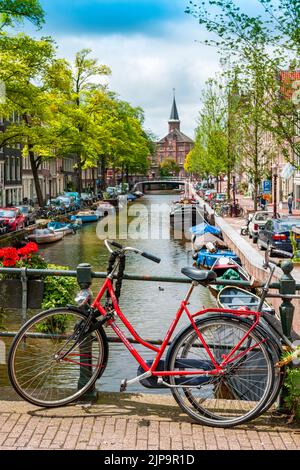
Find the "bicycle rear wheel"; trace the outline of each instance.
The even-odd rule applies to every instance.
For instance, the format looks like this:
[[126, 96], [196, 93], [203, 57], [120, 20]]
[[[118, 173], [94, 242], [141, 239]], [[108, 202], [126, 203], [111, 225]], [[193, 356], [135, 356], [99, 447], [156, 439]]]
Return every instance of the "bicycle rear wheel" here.
[[[208, 317], [197, 321], [197, 326], [216, 361], [220, 364], [235, 346], [239, 346], [233, 356], [233, 361], [225, 368], [224, 372], [213, 375], [201, 376], [191, 375], [176, 377], [170, 376], [169, 381], [174, 398], [182, 409], [190, 416], [201, 424], [227, 428], [243, 423], [255, 418], [268, 404], [274, 382], [274, 372], [272, 359], [264, 338], [255, 332], [251, 332], [245, 341], [239, 344], [249, 330], [249, 324], [245, 324], [238, 319], [217, 317], [217, 318]], [[175, 371], [182, 371], [196, 369], [206, 371], [215, 370], [212, 362], [193, 327], [189, 326], [177, 336], [167, 355], [166, 362], [166, 370]]]
[[108, 357], [108, 346], [106, 336], [102, 328], [94, 331], [84, 338], [78, 341], [78, 336], [86, 323], [87, 315], [75, 309], [67, 308], [49, 310], [36, 315], [24, 325], [13, 340], [8, 357], [8, 372], [13, 387], [22, 398], [38, 406], [49, 407], [55, 407], [65, 405], [79, 398], [90, 389], [97, 379], [101, 376], [105, 369]]

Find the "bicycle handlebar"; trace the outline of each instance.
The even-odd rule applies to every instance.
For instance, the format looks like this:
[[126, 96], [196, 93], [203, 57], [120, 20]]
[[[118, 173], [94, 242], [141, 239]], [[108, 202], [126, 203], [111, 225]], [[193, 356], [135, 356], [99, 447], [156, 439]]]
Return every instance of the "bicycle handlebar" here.
[[158, 264], [161, 262], [161, 259], [155, 256], [145, 252], [142, 252], [141, 255], [142, 256]]
[[144, 257], [154, 262], [159, 264], [161, 261], [161, 259], [153, 255], [146, 252], [143, 252], [136, 248], [130, 247], [125, 247], [118, 243], [117, 242], [106, 239], [104, 242], [106, 247], [111, 254], [113, 251], [110, 247], [109, 245], [113, 246], [121, 250], [125, 253], [131, 251]]

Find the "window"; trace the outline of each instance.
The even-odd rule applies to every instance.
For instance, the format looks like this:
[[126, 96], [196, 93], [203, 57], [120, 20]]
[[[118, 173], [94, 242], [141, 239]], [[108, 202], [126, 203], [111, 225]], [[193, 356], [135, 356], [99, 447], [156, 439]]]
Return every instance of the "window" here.
[[6, 156], [5, 163], [5, 168], [6, 180], [9, 181], [10, 181], [11, 177], [10, 176], [10, 157], [8, 156]]
[[16, 180], [18, 180], [18, 182], [21, 178], [21, 167], [20, 162], [21, 164], [20, 158], [17, 157], [16, 160]]
[[12, 180], [16, 180], [16, 160], [14, 156], [12, 156], [11, 159], [11, 168], [10, 179]]

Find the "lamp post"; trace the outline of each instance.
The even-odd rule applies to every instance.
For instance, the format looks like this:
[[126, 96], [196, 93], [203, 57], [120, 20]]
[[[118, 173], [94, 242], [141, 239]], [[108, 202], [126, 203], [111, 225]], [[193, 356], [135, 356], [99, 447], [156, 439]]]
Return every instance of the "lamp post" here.
[[277, 184], [278, 172], [277, 165], [274, 165], [272, 169], [273, 171], [273, 193], [273, 219], [276, 219], [277, 217]]

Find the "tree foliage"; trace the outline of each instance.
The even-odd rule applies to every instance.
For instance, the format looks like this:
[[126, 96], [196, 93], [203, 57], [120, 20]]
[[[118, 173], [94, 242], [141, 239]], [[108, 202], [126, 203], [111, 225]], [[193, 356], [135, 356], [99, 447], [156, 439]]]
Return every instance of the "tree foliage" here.
[[13, 26], [17, 22], [21, 22], [26, 19], [33, 23], [36, 27], [41, 27], [44, 22], [44, 12], [38, 0], [0, 0], [0, 31], [9, 26]]
[[166, 158], [160, 165], [159, 169], [161, 178], [162, 177], [167, 177], [171, 176], [178, 175], [180, 171], [180, 167], [174, 159], [170, 158]]

